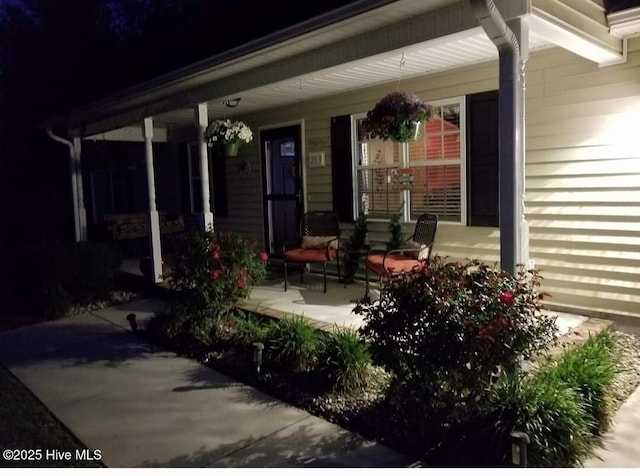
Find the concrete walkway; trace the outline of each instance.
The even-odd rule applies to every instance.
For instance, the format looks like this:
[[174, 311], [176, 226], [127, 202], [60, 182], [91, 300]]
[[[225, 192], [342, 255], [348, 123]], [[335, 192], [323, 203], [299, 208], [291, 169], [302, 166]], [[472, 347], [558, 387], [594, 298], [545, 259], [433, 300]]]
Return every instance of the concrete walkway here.
[[130, 330], [125, 315], [135, 311], [141, 326], [161, 305], [155, 300], [144, 300], [69, 318], [21, 328], [0, 334], [0, 359], [90, 450], [101, 449], [103, 463], [109, 467], [407, 467], [413, 462], [398, 453], [277, 400], [248, 386], [236, 382], [198, 363], [155, 347]]

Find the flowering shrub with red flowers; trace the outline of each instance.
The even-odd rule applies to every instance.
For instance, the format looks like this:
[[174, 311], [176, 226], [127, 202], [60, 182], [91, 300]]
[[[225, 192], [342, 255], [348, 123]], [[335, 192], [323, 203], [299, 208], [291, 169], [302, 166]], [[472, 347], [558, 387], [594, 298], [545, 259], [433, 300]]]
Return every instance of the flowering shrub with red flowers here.
[[511, 370], [517, 368], [520, 362], [553, 342], [556, 336], [555, 318], [541, 313], [540, 276], [536, 270], [527, 271], [523, 269], [515, 276], [477, 262], [451, 263], [436, 255], [423, 270], [390, 277], [384, 280], [379, 301], [358, 303], [354, 312], [363, 316], [365, 323], [360, 332], [368, 340], [375, 360], [393, 372], [397, 394], [396, 404], [405, 412], [406, 420], [414, 420], [417, 413], [427, 415], [459, 414], [467, 404], [478, 401], [499, 370]]
[[177, 240], [175, 262], [169, 275], [169, 284], [176, 292], [169, 314], [174, 314], [174, 329], [173, 335], [184, 331], [197, 336], [205, 341], [215, 337], [214, 333], [230, 322], [234, 314], [234, 307], [238, 300], [248, 297], [254, 284], [266, 276], [267, 254], [256, 249], [255, 244], [237, 234], [229, 233], [215, 233], [211, 231], [194, 231], [185, 234]]

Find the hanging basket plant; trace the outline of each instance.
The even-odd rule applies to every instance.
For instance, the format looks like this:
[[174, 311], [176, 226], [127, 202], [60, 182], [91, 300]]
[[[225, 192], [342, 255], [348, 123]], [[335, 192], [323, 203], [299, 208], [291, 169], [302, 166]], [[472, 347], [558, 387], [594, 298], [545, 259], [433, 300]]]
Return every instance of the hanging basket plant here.
[[415, 94], [404, 92], [394, 92], [383, 97], [367, 115], [362, 124], [364, 130], [370, 137], [397, 142], [407, 142], [416, 138], [420, 123], [429, 119], [432, 115], [432, 109]]
[[229, 119], [219, 119], [211, 121], [205, 130], [204, 137], [209, 146], [219, 145], [223, 147], [226, 155], [231, 156], [237, 156], [238, 146], [244, 143], [249, 143], [253, 138], [251, 129], [242, 121], [232, 121]]

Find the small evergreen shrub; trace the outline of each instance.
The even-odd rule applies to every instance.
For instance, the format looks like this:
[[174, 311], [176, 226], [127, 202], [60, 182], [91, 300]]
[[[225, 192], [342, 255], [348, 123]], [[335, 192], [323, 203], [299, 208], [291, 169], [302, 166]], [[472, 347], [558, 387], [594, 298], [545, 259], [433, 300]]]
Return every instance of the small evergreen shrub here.
[[56, 246], [43, 251], [39, 269], [40, 281], [40, 307], [47, 317], [57, 318], [66, 315], [73, 304], [85, 304], [97, 299], [105, 298], [113, 288], [120, 268], [121, 256], [116, 247], [109, 243], [91, 242], [78, 242], [72, 244]]
[[233, 334], [232, 338], [233, 342], [243, 347], [249, 347], [255, 342], [265, 342], [269, 329], [269, 325], [261, 318], [253, 314], [249, 313], [243, 316], [239, 316], [237, 319], [229, 321], [229, 325], [233, 328]]
[[266, 364], [275, 369], [289, 373], [293, 372], [310, 370], [315, 365], [319, 343], [319, 333], [305, 317], [296, 315], [288, 315], [272, 323], [267, 334], [266, 353]]
[[368, 240], [368, 225], [366, 220], [366, 216], [363, 211], [361, 211], [355, 223], [354, 230], [348, 241], [344, 243], [344, 279], [346, 283], [353, 283], [356, 272], [359, 266], [362, 250], [364, 250]]
[[[502, 449], [503, 464], [509, 464], [510, 453], [509, 432], [516, 430], [527, 433], [531, 441], [527, 449], [529, 467], [567, 467], [578, 466], [591, 452], [590, 418], [587, 407], [577, 390], [540, 375], [524, 378], [515, 373], [499, 380], [489, 393], [489, 402], [497, 436], [493, 441], [495, 448]], [[491, 448], [487, 445], [486, 452], [492, 452]]]
[[389, 239], [386, 246], [387, 251], [395, 249], [399, 249], [403, 247], [404, 243], [404, 238], [402, 229], [401, 218], [401, 213], [391, 215], [390, 221], [388, 225]]
[[370, 375], [371, 357], [368, 350], [368, 346], [354, 329], [346, 328], [335, 328], [333, 332], [323, 334], [317, 369], [320, 375], [330, 383], [336, 391], [349, 393], [366, 387]]
[[548, 380], [551, 385], [562, 385], [576, 390], [582, 398], [591, 418], [591, 431], [596, 435], [604, 434], [610, 423], [612, 415], [612, 402], [609, 393], [611, 384], [616, 374], [617, 361], [614, 355], [615, 339], [612, 333], [608, 331], [604, 331], [596, 336], [591, 336], [583, 345], [565, 352], [557, 362], [549, 365], [541, 370], [538, 378]]

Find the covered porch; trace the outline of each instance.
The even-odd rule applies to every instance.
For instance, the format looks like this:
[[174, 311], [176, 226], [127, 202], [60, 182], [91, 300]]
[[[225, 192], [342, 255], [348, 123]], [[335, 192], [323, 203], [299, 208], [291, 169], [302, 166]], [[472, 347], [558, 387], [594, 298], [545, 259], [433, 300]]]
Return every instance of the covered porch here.
[[[296, 182], [294, 211], [337, 210], [337, 203], [347, 204], [341, 224], [346, 236], [351, 230], [360, 200], [357, 177], [340, 172], [342, 164], [349, 173], [358, 167], [358, 157], [351, 156], [353, 138], [341, 151], [334, 136], [334, 120], [349, 118], [348, 129], [383, 95], [394, 88], [417, 92], [424, 101], [445, 101], [442, 112], [455, 100], [459, 142], [458, 165], [446, 164], [460, 180], [451, 180], [448, 197], [457, 206], [456, 220], [442, 220], [435, 251], [457, 260], [474, 257], [512, 272], [516, 263], [545, 270], [545, 284], [558, 304], [582, 311], [611, 312], [627, 316], [637, 314], [637, 250], [636, 225], [628, 223], [637, 196], [621, 189], [624, 200], [615, 193], [636, 175], [635, 150], [618, 151], [616, 140], [600, 137], [601, 112], [610, 109], [622, 120], [637, 94], [628, 67], [598, 68], [627, 61], [627, 41], [599, 2], [521, 0], [361, 1], [319, 18], [228, 51], [47, 121], [45, 127], [67, 132], [70, 155], [77, 240], [87, 240], [87, 208], [80, 160], [89, 143], [133, 142], [140, 155], [136, 198], [144, 199], [153, 280], [158, 283], [167, 242], [162, 231], [162, 211], [182, 212], [186, 224], [242, 233], [272, 255], [280, 221], [290, 225], [296, 220], [279, 220], [269, 201], [267, 134], [283, 128], [296, 128], [295, 164], [283, 169]], [[499, 183], [480, 160], [465, 147], [475, 128], [466, 126], [467, 101], [495, 90], [500, 111]], [[216, 172], [219, 163], [202, 136], [209, 120], [220, 117], [243, 120], [256, 132], [254, 141], [242, 148], [238, 158]], [[413, 209], [433, 205], [418, 195], [402, 202], [404, 231], [412, 229]], [[370, 240], [380, 245], [387, 240], [386, 221], [393, 210], [389, 207], [384, 216], [371, 219]], [[527, 75], [527, 176], [525, 172], [525, 70]], [[477, 218], [484, 210], [501, 216], [486, 223]], [[496, 200], [486, 200], [481, 184], [488, 183]], [[224, 196], [224, 213], [217, 210], [216, 192]], [[593, 169], [610, 178], [604, 185], [600, 177], [591, 178]], [[623, 217], [611, 225], [611, 208]], [[626, 87], [620, 88], [602, 86], [617, 81]], [[426, 195], [430, 186], [426, 179], [420, 183]], [[630, 59], [638, 48], [631, 41]], [[384, 163], [388, 170], [400, 164]], [[596, 204], [587, 210], [583, 202]]]

